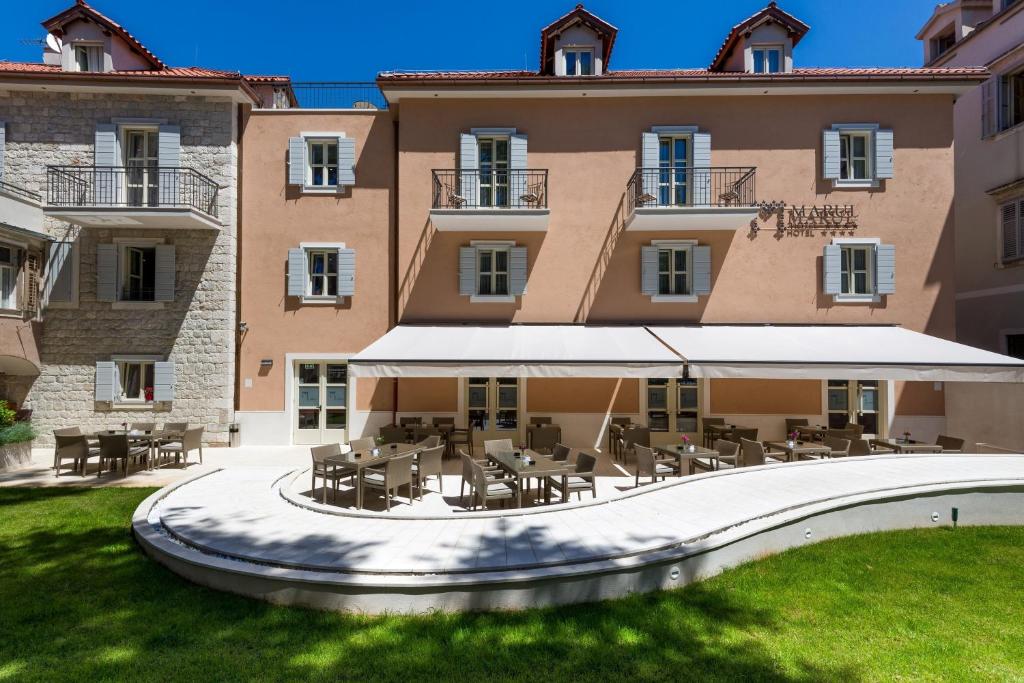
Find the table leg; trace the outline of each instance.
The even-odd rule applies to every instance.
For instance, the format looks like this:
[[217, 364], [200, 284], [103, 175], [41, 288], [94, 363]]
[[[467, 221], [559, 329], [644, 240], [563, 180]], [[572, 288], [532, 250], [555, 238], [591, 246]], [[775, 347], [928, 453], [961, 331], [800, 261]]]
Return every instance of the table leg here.
[[544, 496], [545, 504], [551, 504], [551, 490], [550, 481], [546, 476], [543, 481], [544, 487]]
[[[358, 468], [357, 471], [356, 481], [357, 489], [357, 509], [362, 509], [362, 503], [363, 505], [362, 496], [363, 489], [362, 484], [363, 472], [363, 468]], [[387, 495], [388, 491], [384, 493]]]
[[524, 478], [519, 476], [517, 483], [517, 507], [522, 509], [522, 490]]

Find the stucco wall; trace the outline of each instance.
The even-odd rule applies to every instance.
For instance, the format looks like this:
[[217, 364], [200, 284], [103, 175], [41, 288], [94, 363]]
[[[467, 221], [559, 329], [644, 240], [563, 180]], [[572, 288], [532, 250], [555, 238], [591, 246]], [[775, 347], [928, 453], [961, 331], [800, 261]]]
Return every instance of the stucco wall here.
[[[44, 443], [54, 428], [77, 425], [85, 429], [109, 428], [124, 421], [185, 421], [206, 426], [208, 441], [225, 441], [233, 407], [235, 283], [235, 194], [238, 158], [234, 132], [235, 106], [228, 100], [199, 97], [104, 94], [98, 95], [13, 91], [0, 98], [0, 119], [7, 122], [5, 177], [7, 181], [45, 194], [47, 165], [92, 165], [96, 123], [118, 118], [164, 119], [181, 127], [181, 163], [210, 177], [221, 186], [218, 207], [222, 230], [82, 229], [47, 218], [42, 229], [60, 239], [76, 239], [79, 257], [79, 302], [76, 308], [50, 308], [45, 312], [40, 350], [42, 371], [27, 396]], [[159, 310], [120, 310], [112, 304], [96, 301], [95, 244], [132, 236], [161, 238], [176, 247], [176, 299]], [[111, 354], [153, 354], [176, 361], [176, 398], [168, 410], [107, 410], [94, 402], [95, 361], [110, 359]]]

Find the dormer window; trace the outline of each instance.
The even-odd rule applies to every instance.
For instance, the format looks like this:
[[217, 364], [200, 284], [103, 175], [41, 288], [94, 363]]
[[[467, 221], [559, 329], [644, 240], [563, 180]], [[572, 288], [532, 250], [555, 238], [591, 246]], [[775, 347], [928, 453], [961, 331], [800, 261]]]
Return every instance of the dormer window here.
[[594, 54], [592, 48], [572, 48], [563, 50], [565, 64], [564, 74], [568, 76], [588, 76], [594, 74]]
[[75, 70], [79, 72], [103, 72], [103, 48], [101, 45], [81, 44], [76, 44], [73, 49], [74, 51], [74, 62]]
[[953, 48], [956, 41], [955, 31], [951, 26], [947, 32], [932, 39], [932, 59], [936, 58]]
[[777, 45], [773, 46], [756, 46], [752, 47], [753, 67], [753, 73], [779, 73], [783, 71], [783, 47]]

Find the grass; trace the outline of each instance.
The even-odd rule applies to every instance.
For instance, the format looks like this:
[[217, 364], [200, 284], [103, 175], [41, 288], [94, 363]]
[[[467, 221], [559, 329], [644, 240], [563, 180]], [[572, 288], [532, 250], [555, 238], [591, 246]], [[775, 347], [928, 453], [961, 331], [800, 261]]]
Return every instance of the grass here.
[[648, 680], [1024, 680], [1024, 528], [937, 529], [865, 535], [816, 544], [753, 563], [681, 590], [603, 603], [524, 612], [413, 617], [359, 617], [279, 607], [194, 586], [145, 558], [129, 536], [129, 515], [150, 490], [141, 489], [0, 489], [0, 681], [49, 680], [466, 680], [515, 679], [528, 681], [641, 679]]

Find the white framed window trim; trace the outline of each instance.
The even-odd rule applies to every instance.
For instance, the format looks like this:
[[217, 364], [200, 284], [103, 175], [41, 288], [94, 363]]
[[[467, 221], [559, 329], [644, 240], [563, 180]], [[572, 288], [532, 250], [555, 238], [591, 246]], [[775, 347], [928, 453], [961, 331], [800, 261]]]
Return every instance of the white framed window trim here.
[[124, 291], [129, 275], [127, 268], [129, 250], [133, 248], [150, 249], [165, 243], [165, 238], [132, 237], [134, 238], [114, 238], [113, 242], [117, 248], [118, 254], [117, 277], [117, 300], [111, 303], [112, 310], [162, 310], [165, 306], [165, 302], [152, 300], [136, 300], [124, 298]]
[[[340, 150], [337, 142], [338, 138], [343, 138], [347, 137], [344, 131], [303, 131], [298, 134], [305, 140], [305, 159], [304, 180], [301, 190], [303, 194], [313, 194], [336, 195], [347, 187], [340, 183]], [[312, 146], [318, 144], [328, 145], [333, 144], [335, 152], [333, 167], [335, 171], [335, 177], [336, 181], [334, 185], [312, 185], [313, 173], [313, 161]], [[330, 165], [324, 164], [324, 178]], [[328, 161], [325, 155], [324, 162]]]
[[595, 74], [595, 55], [593, 46], [567, 46], [562, 48], [563, 69], [566, 76], [590, 76]]
[[651, 245], [659, 248], [659, 255], [661, 249], [686, 250], [687, 254], [687, 262], [686, 271], [688, 294], [658, 294], [651, 297], [651, 301], [655, 303], [696, 303], [699, 299], [698, 295], [692, 293], [694, 288], [693, 275], [693, 248], [698, 244], [698, 240], [652, 240]]
[[[776, 43], [774, 44], [755, 44], [751, 46], [752, 69], [754, 73], [780, 73], [785, 72], [785, 46]], [[770, 55], [773, 53], [777, 55], [775, 69], [770, 69]], [[760, 57], [762, 69], [758, 71], [758, 61]]]
[[[346, 248], [346, 242], [303, 242], [298, 246], [306, 252], [307, 266], [305, 288], [306, 293], [299, 299], [303, 304], [312, 305], [336, 305], [348, 297], [341, 295], [330, 295], [326, 294], [316, 295], [312, 294], [312, 278], [321, 274], [313, 274], [310, 268], [311, 254], [318, 252], [326, 254], [332, 251], [336, 253], [340, 250]], [[338, 267], [336, 262], [334, 275], [338, 276]], [[325, 290], [326, 288], [326, 276], [325, 278]]]
[[[506, 255], [506, 287], [509, 293], [505, 294], [482, 294], [476, 293], [470, 296], [470, 303], [515, 303], [516, 295], [511, 294], [511, 281], [509, 255], [509, 250], [517, 244], [513, 241], [508, 240], [472, 240], [469, 245], [478, 249], [477, 258], [477, 271], [475, 287], [475, 291], [479, 293], [480, 273], [479, 266], [480, 250], [504, 251]], [[492, 263], [492, 268], [497, 264]]]
[[881, 302], [881, 295], [877, 293], [877, 287], [874, 257], [873, 251], [881, 242], [881, 238], [868, 238], [834, 238], [831, 243], [842, 247], [864, 247], [870, 249], [867, 267], [867, 272], [870, 285], [871, 293], [861, 294], [841, 294], [833, 295], [834, 303], [841, 303], [856, 304]]
[[[155, 364], [164, 360], [164, 357], [157, 355], [144, 355], [122, 354], [109, 357], [116, 367], [116, 377], [119, 390], [118, 398], [113, 402], [113, 407], [120, 409], [149, 409], [158, 403], [152, 399], [146, 400], [146, 388], [147, 372], [151, 391], [155, 382]], [[132, 366], [137, 367], [139, 385], [135, 397], [125, 395], [127, 388], [125, 382], [129, 378]]]
[[875, 188], [880, 187], [880, 181], [875, 176], [875, 133], [881, 127], [876, 123], [844, 123], [831, 125], [831, 129], [840, 132], [840, 144], [842, 150], [843, 136], [860, 134], [866, 137], [865, 152], [866, 178], [841, 178], [833, 180], [833, 186], [838, 189], [852, 189]]

